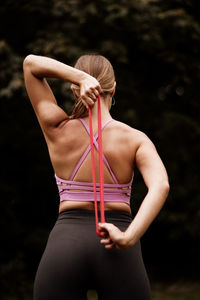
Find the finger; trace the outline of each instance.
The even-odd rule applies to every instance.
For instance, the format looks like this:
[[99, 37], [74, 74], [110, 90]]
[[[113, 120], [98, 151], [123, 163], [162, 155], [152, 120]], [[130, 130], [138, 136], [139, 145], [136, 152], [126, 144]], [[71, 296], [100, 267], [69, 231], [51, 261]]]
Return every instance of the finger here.
[[89, 97], [88, 98], [87, 102], [88, 104], [88, 105], [92, 107], [94, 105], [95, 101]]
[[93, 88], [92, 91], [93, 89], [93, 94], [94, 92], [96, 99], [98, 97], [99, 91], [97, 89]]
[[111, 249], [115, 247], [115, 244], [113, 242], [112, 244], [106, 245], [105, 248], [107, 249]]
[[83, 100], [87, 105], [92, 106], [94, 105], [94, 101], [89, 97], [84, 95], [80, 98], [82, 98], [82, 102]]
[[100, 232], [101, 231], [105, 231], [106, 233], [106, 229], [100, 226], [99, 227]]
[[103, 92], [102, 91], [99, 81], [98, 84], [94, 87], [89, 88], [94, 91], [95, 91], [96, 97], [99, 93]]
[[99, 223], [99, 227], [101, 228], [105, 228], [104, 229], [107, 227], [108, 223]]
[[107, 232], [107, 227], [106, 229], [103, 225], [99, 225], [99, 230], [102, 231]]
[[108, 234], [107, 231], [100, 231], [101, 235], [101, 237], [106, 238], [108, 238]]
[[104, 229], [105, 231], [109, 232], [110, 228], [111, 230], [112, 224], [106, 223], [99, 223], [99, 228], [100, 230]]
[[95, 102], [97, 99], [96, 95], [92, 92], [93, 93], [90, 93], [89, 97]]
[[100, 243], [105, 245], [113, 243], [112, 242], [110, 238], [106, 238], [108, 239], [101, 239]]
[[101, 91], [102, 92], [101, 86], [100, 85], [96, 87], [96, 89], [100, 95]]
[[89, 104], [87, 105], [93, 106], [94, 104], [94, 100], [91, 96], [91, 95], [92, 94], [88, 95], [86, 99], [88, 99], [85, 101]]

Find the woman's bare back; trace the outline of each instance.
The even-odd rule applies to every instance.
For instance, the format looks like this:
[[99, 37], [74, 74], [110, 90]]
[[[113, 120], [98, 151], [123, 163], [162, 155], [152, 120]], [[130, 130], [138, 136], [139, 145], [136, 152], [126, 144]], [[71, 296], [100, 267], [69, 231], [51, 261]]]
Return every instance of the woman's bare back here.
[[[142, 133], [134, 129], [123, 123], [113, 120], [104, 129], [102, 133], [103, 141], [103, 152], [112, 170], [120, 183], [126, 183], [130, 181], [132, 177], [135, 157], [135, 154], [139, 144]], [[47, 141], [50, 156], [55, 173], [60, 177], [64, 179], [69, 179], [77, 163], [90, 143], [89, 136], [81, 122], [77, 119], [66, 122], [61, 128], [56, 129], [52, 141]], [[91, 161], [90, 151], [83, 162], [83, 163], [75, 176], [74, 180], [79, 181], [92, 182]], [[104, 165], [104, 183], [113, 183], [113, 180], [105, 164]], [[95, 151], [96, 167], [98, 167], [98, 154], [96, 148]], [[97, 131], [97, 127], [94, 126], [94, 136]], [[97, 183], [98, 181], [98, 171], [97, 173]], [[86, 123], [88, 123], [86, 117], [85, 119]]]
[[[109, 164], [119, 183], [126, 183], [130, 182], [132, 178], [135, 158], [135, 154], [140, 143], [140, 140], [143, 134], [123, 123], [113, 120], [103, 129], [102, 135], [103, 141], [103, 152]], [[63, 179], [69, 180], [78, 162], [90, 143], [89, 135], [79, 119], [75, 119], [66, 122], [58, 128], [53, 130], [55, 131], [51, 136], [51, 140], [47, 140], [48, 147], [51, 160], [54, 170], [57, 176]], [[91, 156], [90, 151], [78, 170], [73, 180], [75, 181], [88, 182], [92, 182]], [[92, 209], [94, 208], [94, 204], [90, 202], [83, 202], [65, 201], [60, 204], [60, 211], [71, 208], [83, 208]], [[118, 209], [130, 211], [130, 207], [124, 203], [105, 203], [105, 209]], [[104, 183], [114, 183], [113, 179], [106, 165], [104, 163]], [[97, 182], [99, 182], [98, 169], [98, 153], [95, 148], [95, 156], [96, 174]], [[97, 125], [94, 121], [94, 130], [93, 135], [95, 135], [97, 131]], [[88, 125], [88, 118], [85, 118], [85, 121]]]

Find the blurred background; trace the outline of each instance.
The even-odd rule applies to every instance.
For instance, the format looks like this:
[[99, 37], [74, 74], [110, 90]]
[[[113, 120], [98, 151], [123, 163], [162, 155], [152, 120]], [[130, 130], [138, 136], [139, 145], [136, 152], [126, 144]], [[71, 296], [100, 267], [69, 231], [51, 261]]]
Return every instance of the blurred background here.
[[[115, 98], [116, 104], [112, 109], [113, 117], [133, 127], [145, 132], [153, 141], [168, 171], [171, 188], [169, 196], [162, 211], [141, 240], [144, 260], [152, 286], [153, 300], [199, 300], [199, 272], [200, 234], [199, 225], [200, 209], [199, 205], [200, 183], [198, 175], [200, 147], [199, 143], [200, 129], [199, 123], [200, 49], [200, 0], [117, 0], [98, 0], [94, 1], [78, 0], [17, 0], [3, 0], [0, 7], [0, 144], [1, 157], [0, 168], [1, 176], [0, 183], [1, 195], [0, 208], [1, 240], [0, 257], [1, 261], [0, 276], [0, 296], [2, 300], [32, 299], [32, 288], [34, 277], [50, 231], [57, 217], [59, 200], [53, 173], [45, 142], [25, 90], [22, 69], [23, 60], [29, 54], [45, 55], [73, 65], [79, 56], [86, 53], [97, 52], [107, 57], [113, 65], [116, 73], [117, 88]], [[48, 80], [59, 104], [70, 114], [73, 103], [72, 94], [67, 83], [57, 80]], [[146, 192], [141, 176], [136, 169], [131, 202], [133, 214], [135, 214]], [[88, 299], [97, 299], [91, 290], [88, 295]]]

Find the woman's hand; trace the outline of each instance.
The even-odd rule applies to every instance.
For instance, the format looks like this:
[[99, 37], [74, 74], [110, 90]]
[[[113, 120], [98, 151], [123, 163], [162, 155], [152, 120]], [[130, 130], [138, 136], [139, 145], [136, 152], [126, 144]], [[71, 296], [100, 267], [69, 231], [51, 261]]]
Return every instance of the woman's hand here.
[[114, 225], [110, 223], [100, 223], [99, 226], [99, 230], [102, 235], [101, 244], [105, 245], [106, 250], [107, 249], [110, 249], [114, 247], [121, 250], [123, 249], [127, 249], [133, 246], [133, 244], [126, 234], [126, 232], [123, 232], [118, 228]]
[[87, 76], [84, 76], [80, 83], [80, 97], [84, 105], [88, 110], [88, 106], [93, 106], [96, 101], [98, 98], [98, 94], [102, 93], [101, 92], [101, 87], [98, 81], [93, 77], [87, 74]]

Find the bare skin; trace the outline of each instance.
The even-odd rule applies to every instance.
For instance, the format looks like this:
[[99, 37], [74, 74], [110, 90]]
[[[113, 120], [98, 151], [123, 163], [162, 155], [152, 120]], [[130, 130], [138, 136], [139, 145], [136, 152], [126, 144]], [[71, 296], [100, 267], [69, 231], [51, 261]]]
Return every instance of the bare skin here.
[[[55, 60], [45, 57], [30, 55], [24, 60], [24, 73], [26, 88], [31, 102], [43, 132], [48, 148], [50, 157], [54, 170], [58, 177], [65, 179], [69, 179], [77, 162], [89, 143], [89, 136], [78, 119], [70, 120], [67, 114], [58, 106], [54, 95], [45, 78], [58, 78], [75, 84], [80, 86], [80, 94], [83, 104], [87, 107], [91, 105], [94, 135], [97, 131], [97, 106], [96, 102], [97, 96], [101, 91], [101, 87], [96, 79], [85, 73]], [[132, 247], [141, 237], [146, 231], [161, 209], [167, 197], [169, 189], [168, 177], [164, 166], [157, 152], [155, 147], [148, 137], [142, 132], [132, 128], [125, 124], [117, 121], [113, 121], [107, 125], [103, 131], [103, 151], [120, 184], [130, 182], [135, 164], [142, 175], [148, 191], [133, 221], [125, 232], [120, 231], [117, 227], [110, 223], [100, 224], [99, 228], [102, 233], [102, 239], [99, 241], [108, 249], [115, 247], [118, 249], [126, 249]], [[92, 182], [91, 165], [90, 156], [87, 157], [74, 178], [75, 181], [81, 181]], [[60, 203], [59, 212], [69, 209], [94, 209], [94, 204], [90, 202], [64, 201]], [[112, 97], [115, 91], [114, 89], [110, 96], [101, 100], [101, 105], [102, 123], [111, 118], [110, 111], [109, 113]], [[130, 206], [124, 203], [112, 202], [105, 202], [105, 210], [120, 210], [131, 212]], [[104, 165], [104, 183], [113, 183], [113, 179]], [[87, 125], [89, 122], [88, 117], [85, 118]], [[95, 153], [95, 158], [97, 162], [97, 153]]]

